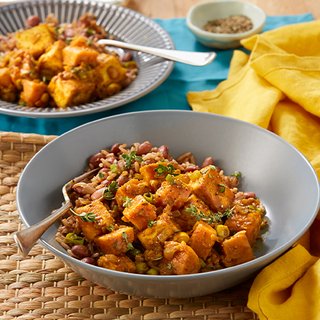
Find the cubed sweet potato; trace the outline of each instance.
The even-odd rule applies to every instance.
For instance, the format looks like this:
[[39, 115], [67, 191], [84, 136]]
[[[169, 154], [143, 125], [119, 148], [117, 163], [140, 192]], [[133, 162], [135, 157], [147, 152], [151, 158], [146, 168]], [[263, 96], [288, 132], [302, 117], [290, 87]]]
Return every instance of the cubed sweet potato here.
[[190, 182], [194, 193], [210, 207], [214, 211], [224, 211], [229, 208], [232, 204], [234, 199], [234, 194], [229, 187], [225, 184], [223, 179], [220, 175], [218, 171], [213, 166], [209, 166], [201, 169], [201, 176], [197, 180]]
[[200, 270], [201, 264], [199, 258], [193, 249], [184, 242], [167, 241], [164, 246], [164, 257], [166, 264], [168, 268], [172, 268], [173, 274], [189, 274], [196, 273]]
[[[192, 229], [194, 225], [197, 221], [198, 220], [194, 211], [199, 212], [200, 212], [205, 216], [210, 216], [211, 212], [208, 206], [200, 199], [195, 195], [191, 194], [184, 206], [177, 212], [175, 212], [174, 219], [179, 225], [183, 231], [188, 231]], [[195, 208], [192, 211], [191, 208]]]
[[48, 89], [57, 107], [62, 108], [66, 108], [70, 106], [83, 104], [89, 102], [92, 98], [93, 93], [95, 88], [95, 84], [89, 80], [71, 79], [64, 79], [63, 72], [52, 78], [48, 86]]
[[85, 206], [80, 207], [75, 210], [77, 214], [81, 214], [85, 213], [90, 214], [91, 212], [94, 216], [94, 221], [90, 222], [85, 221], [79, 217], [77, 217], [79, 225], [86, 238], [92, 241], [98, 236], [107, 232], [114, 224], [114, 220], [111, 214], [108, 210], [100, 200], [94, 200], [89, 204]]
[[142, 230], [148, 227], [148, 222], [151, 221], [155, 220], [157, 216], [156, 211], [156, 207], [147, 201], [142, 195], [137, 195], [124, 210], [123, 213], [125, 220], [131, 222], [138, 230]]
[[98, 266], [108, 269], [120, 271], [125, 272], [135, 273], [136, 271], [136, 266], [134, 262], [128, 257], [124, 255], [119, 256], [112, 254], [106, 254], [98, 258], [97, 262]]
[[253, 245], [259, 235], [262, 222], [262, 213], [254, 206], [249, 206], [250, 208], [238, 204], [234, 206], [233, 214], [226, 220], [225, 225], [228, 226], [229, 230], [234, 233], [243, 230], [245, 230], [248, 239], [250, 244]]
[[10, 74], [9, 68], [0, 68], [0, 99], [10, 102], [14, 102], [17, 98], [17, 91], [11, 79]]
[[97, 93], [100, 98], [104, 98], [110, 95], [108, 87], [112, 84], [119, 84], [126, 78], [126, 74], [127, 70], [123, 67], [117, 58], [113, 55], [105, 54], [103, 53], [98, 56], [98, 64], [96, 68], [95, 67], [97, 78]]
[[143, 181], [136, 179], [132, 179], [118, 188], [118, 189], [115, 196], [115, 199], [119, 207], [122, 208], [127, 198], [132, 198], [132, 199], [138, 195], [142, 195], [149, 192], [150, 190], [149, 186], [148, 185], [145, 181]]
[[38, 61], [38, 66], [41, 77], [43, 78], [43, 77], [49, 80], [55, 75], [63, 71], [63, 58], [62, 51], [65, 46], [64, 42], [60, 40], [55, 42], [47, 49], [45, 53], [41, 55]]
[[171, 176], [172, 181], [163, 181], [160, 188], [156, 191], [155, 196], [155, 201], [157, 205], [162, 206], [166, 206], [168, 205], [174, 208], [181, 208], [187, 201], [191, 193], [191, 189], [188, 184], [185, 183], [177, 178]]
[[129, 244], [133, 242], [135, 237], [134, 233], [134, 229], [131, 227], [121, 227], [121, 228], [113, 231], [107, 234], [100, 236], [95, 239], [95, 242], [101, 250], [103, 252], [107, 254], [121, 255], [127, 252], [129, 248]]
[[53, 31], [45, 24], [41, 24], [32, 28], [23, 30], [24, 31], [17, 32], [14, 36], [16, 43], [17, 48], [29, 52], [34, 58], [38, 59], [40, 55], [44, 53], [47, 48], [54, 42], [54, 38]]
[[211, 226], [206, 223], [202, 221], [198, 221], [200, 222], [197, 222], [192, 233], [189, 244], [194, 251], [195, 251], [198, 256], [204, 260], [208, 257], [211, 251], [211, 250], [217, 239], [217, 235], [215, 230]]
[[99, 52], [93, 48], [87, 47], [68, 46], [63, 49], [63, 64], [68, 66], [73, 67], [81, 65], [81, 63], [88, 64], [92, 66], [96, 66], [97, 64], [97, 58], [99, 54]]
[[223, 241], [222, 246], [223, 251], [224, 255], [223, 259], [223, 264], [228, 267], [240, 264], [251, 260], [254, 258], [253, 251], [248, 240], [247, 236], [245, 231], [240, 231], [230, 238]]
[[162, 244], [168, 239], [176, 232], [180, 231], [179, 227], [173, 222], [167, 214], [162, 214], [159, 218], [153, 225], [138, 233], [138, 238], [142, 244], [146, 249], [151, 249], [159, 244]]
[[48, 104], [49, 96], [47, 92], [47, 86], [45, 83], [37, 81], [28, 80], [24, 79], [23, 81], [22, 79], [22, 85], [23, 89], [20, 96], [22, 102], [26, 104], [27, 106], [32, 107], [43, 107]]

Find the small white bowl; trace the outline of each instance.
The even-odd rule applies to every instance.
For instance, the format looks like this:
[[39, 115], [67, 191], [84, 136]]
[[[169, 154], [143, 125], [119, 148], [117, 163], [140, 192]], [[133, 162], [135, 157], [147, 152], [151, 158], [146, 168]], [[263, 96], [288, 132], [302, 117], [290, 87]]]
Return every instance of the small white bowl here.
[[[205, 2], [197, 4], [191, 7], [188, 12], [186, 21], [188, 27], [195, 36], [197, 40], [205, 46], [223, 49], [235, 48], [240, 46], [240, 40], [261, 32], [266, 20], [266, 15], [264, 11], [258, 7], [250, 3], [234, 0], [215, 0], [213, 1]], [[240, 33], [214, 33], [206, 31], [203, 28], [207, 22], [217, 19], [228, 17], [232, 15], [244, 15], [251, 19], [253, 24], [253, 28], [246, 32]]]

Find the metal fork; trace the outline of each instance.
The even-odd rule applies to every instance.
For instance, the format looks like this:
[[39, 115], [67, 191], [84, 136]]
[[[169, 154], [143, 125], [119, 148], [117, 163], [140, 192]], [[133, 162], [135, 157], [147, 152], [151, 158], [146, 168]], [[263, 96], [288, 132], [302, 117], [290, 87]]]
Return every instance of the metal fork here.
[[24, 257], [27, 256], [30, 251], [36, 242], [49, 227], [66, 213], [73, 205], [69, 197], [68, 193], [74, 184], [79, 182], [89, 177], [94, 175], [100, 168], [96, 168], [94, 169], [74, 178], [66, 183], [62, 188], [62, 192], [64, 199], [64, 201], [61, 207], [53, 211], [51, 215], [37, 223], [22, 230], [17, 232], [13, 236], [15, 241], [18, 247], [22, 253]]

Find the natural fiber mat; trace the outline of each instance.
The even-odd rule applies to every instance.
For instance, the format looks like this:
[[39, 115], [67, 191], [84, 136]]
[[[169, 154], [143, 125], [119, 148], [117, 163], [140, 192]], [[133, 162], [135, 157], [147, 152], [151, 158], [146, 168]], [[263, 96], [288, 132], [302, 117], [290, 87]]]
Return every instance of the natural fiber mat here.
[[20, 173], [34, 154], [55, 137], [32, 134], [25, 134], [0, 132], [0, 276], [0, 320], [19, 319], [119, 319], [149, 320], [160, 319], [203, 319], [236, 320], [257, 319], [256, 315], [251, 312], [246, 306], [250, 282], [234, 288], [207, 296], [184, 299], [167, 299], [145, 298], [130, 296], [112, 291], [94, 284], [82, 278], [75, 273], [60, 260], [46, 250], [39, 244], [35, 245], [28, 257], [24, 259], [18, 251], [13, 239], [12, 234], [23, 227], [16, 208], [15, 197], [15, 192]]

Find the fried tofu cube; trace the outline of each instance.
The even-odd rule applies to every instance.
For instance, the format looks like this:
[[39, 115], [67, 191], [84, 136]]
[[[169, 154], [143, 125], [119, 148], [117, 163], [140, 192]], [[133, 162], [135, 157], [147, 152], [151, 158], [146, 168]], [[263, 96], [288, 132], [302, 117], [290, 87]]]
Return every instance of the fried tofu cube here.
[[99, 98], [104, 98], [110, 95], [110, 91], [109, 86], [112, 84], [119, 84], [125, 80], [127, 71], [121, 64], [118, 58], [113, 55], [103, 53], [98, 56], [98, 64], [96, 68], [95, 67], [97, 78], [98, 78], [97, 85], [97, 90]]
[[32, 28], [17, 32], [14, 36], [16, 43], [17, 48], [30, 53], [33, 57], [37, 59], [40, 55], [44, 53], [49, 46], [54, 42], [54, 36], [52, 30], [45, 24], [41, 24]]
[[249, 207], [236, 204], [234, 207], [233, 214], [226, 220], [225, 224], [229, 229], [232, 233], [244, 230], [248, 239], [250, 244], [253, 245], [259, 235], [262, 222], [262, 213], [254, 206], [250, 205]]
[[223, 260], [223, 264], [227, 267], [236, 265], [252, 260], [254, 257], [252, 248], [249, 242], [245, 231], [239, 231], [234, 235], [230, 238], [223, 241], [222, 245], [222, 249], [224, 254]]
[[168, 205], [174, 208], [181, 208], [187, 201], [191, 193], [191, 189], [190, 186], [179, 179], [172, 176], [171, 175], [172, 181], [163, 181], [160, 188], [156, 191], [155, 196], [155, 201], [157, 205], [162, 206], [166, 206]]
[[198, 196], [202, 200], [214, 211], [224, 211], [229, 208], [232, 204], [234, 199], [234, 194], [229, 187], [226, 186], [223, 179], [218, 172], [213, 166], [209, 166], [201, 169], [201, 176], [196, 180], [191, 182], [191, 184], [194, 194]]
[[134, 241], [135, 236], [133, 227], [121, 227], [121, 228], [113, 231], [107, 234], [100, 236], [95, 239], [95, 242], [101, 250], [103, 252], [107, 254], [112, 254], [117, 255], [124, 254], [128, 251], [129, 247], [128, 245]]
[[17, 91], [11, 79], [10, 72], [9, 68], [0, 68], [0, 99], [10, 102], [14, 102], [17, 98]]
[[212, 248], [215, 243], [217, 239], [217, 235], [216, 230], [211, 227], [210, 225], [202, 221], [198, 221], [200, 222], [197, 222], [192, 233], [189, 244], [191, 248], [195, 251], [198, 256], [204, 260], [210, 255]]
[[106, 254], [98, 258], [97, 262], [98, 266], [108, 269], [120, 271], [125, 272], [135, 273], [136, 271], [136, 266], [134, 262], [128, 257], [125, 255], [119, 256], [112, 254]]
[[63, 52], [63, 64], [72, 67], [78, 66], [82, 64], [82, 63], [87, 64], [94, 66], [96, 66], [98, 62], [97, 63], [97, 58], [99, 54], [99, 52], [95, 49], [88, 47], [68, 46], [63, 49], [62, 54]]
[[172, 268], [173, 274], [190, 274], [199, 272], [201, 265], [199, 258], [193, 249], [184, 242], [167, 241], [164, 246], [164, 256], [165, 262], [167, 267]]
[[159, 219], [155, 221], [155, 223], [151, 226], [138, 233], [138, 238], [142, 245], [147, 249], [152, 249], [159, 244], [163, 244], [166, 240], [173, 236], [177, 232], [181, 230], [170, 218], [167, 214], [162, 214]]
[[58, 108], [66, 108], [70, 106], [83, 104], [89, 102], [92, 98], [93, 92], [94, 94], [95, 84], [92, 82], [87, 80], [75, 79], [64, 79], [62, 72], [52, 78], [48, 86], [49, 92]]
[[62, 51], [65, 46], [64, 42], [60, 40], [55, 42], [47, 49], [45, 53], [41, 55], [38, 61], [38, 67], [40, 71], [41, 76], [44, 77], [49, 80], [55, 75], [63, 71], [63, 58]]
[[22, 87], [23, 89], [20, 96], [22, 102], [23, 102], [29, 107], [45, 107], [48, 102], [49, 97], [47, 91], [47, 86], [45, 83], [37, 81], [28, 80], [24, 79], [23, 81], [22, 79]]
[[115, 199], [119, 207], [122, 208], [127, 198], [134, 198], [138, 195], [142, 195], [151, 191], [147, 183], [143, 181], [136, 179], [130, 179], [129, 181], [124, 184], [120, 187], [118, 189], [115, 196]]
[[137, 195], [131, 202], [124, 210], [123, 213], [125, 220], [131, 222], [138, 230], [142, 230], [148, 227], [148, 222], [156, 219], [157, 215], [156, 211], [156, 207], [147, 201], [142, 195]]
[[91, 241], [95, 239], [98, 236], [105, 233], [108, 229], [114, 225], [114, 220], [111, 214], [108, 210], [100, 200], [94, 200], [89, 204], [75, 209], [75, 212], [78, 214], [92, 213], [94, 217], [94, 221], [90, 222], [84, 221], [81, 217], [77, 217], [80, 228], [84, 234], [87, 239]]

